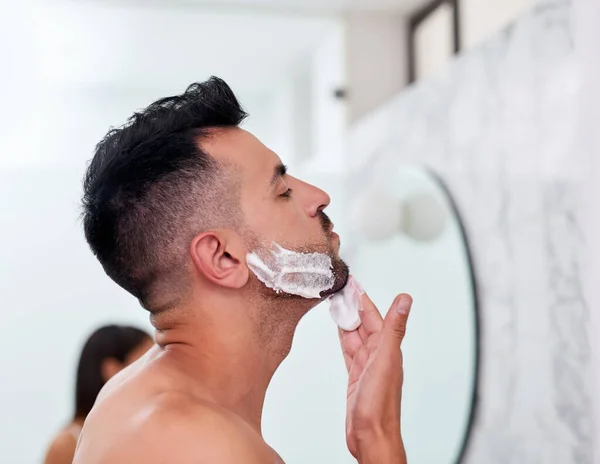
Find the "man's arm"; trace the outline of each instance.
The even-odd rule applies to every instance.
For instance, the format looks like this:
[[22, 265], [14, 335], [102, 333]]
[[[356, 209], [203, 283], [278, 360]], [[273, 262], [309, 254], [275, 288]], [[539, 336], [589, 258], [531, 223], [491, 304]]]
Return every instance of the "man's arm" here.
[[381, 464], [386, 463], [401, 464], [405, 464], [407, 461], [405, 450], [402, 440], [399, 433], [378, 437], [374, 435], [370, 438], [365, 437], [364, 441], [358, 445], [356, 458], [359, 464]]

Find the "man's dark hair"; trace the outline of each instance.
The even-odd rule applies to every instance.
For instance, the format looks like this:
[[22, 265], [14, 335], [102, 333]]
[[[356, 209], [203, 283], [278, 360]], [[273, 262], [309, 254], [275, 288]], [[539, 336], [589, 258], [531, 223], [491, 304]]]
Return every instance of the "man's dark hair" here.
[[216, 129], [238, 126], [247, 116], [229, 86], [220, 78], [212, 77], [206, 81], [190, 85], [183, 94], [159, 100], [133, 115], [123, 127], [112, 128], [97, 146], [84, 178], [83, 222], [86, 239], [108, 276], [136, 297], [145, 308], [153, 312], [173, 305], [181, 295], [189, 244], [192, 238], [201, 231], [231, 224], [236, 215], [231, 204], [227, 204], [235, 194], [226, 181], [228, 168], [202, 149], [200, 142], [214, 133]]
[[133, 327], [113, 325], [109, 325], [97, 329], [87, 340], [82, 350], [78, 364], [76, 377], [75, 408], [74, 419], [85, 419], [92, 408], [100, 391], [105, 383], [102, 371], [102, 363], [109, 358], [115, 359], [121, 363], [125, 362], [132, 351], [141, 346], [143, 342], [152, 340], [146, 332]]

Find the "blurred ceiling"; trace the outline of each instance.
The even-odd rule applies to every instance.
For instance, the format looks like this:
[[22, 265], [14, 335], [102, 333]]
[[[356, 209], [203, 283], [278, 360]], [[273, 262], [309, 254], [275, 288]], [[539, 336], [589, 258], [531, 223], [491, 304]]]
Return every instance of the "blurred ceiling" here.
[[[284, 15], [233, 9], [224, 10], [201, 7], [202, 2], [198, 2], [198, 8], [176, 8], [168, 1], [157, 2], [147, 1], [142, 8], [132, 0], [119, 2], [105, 1], [41, 1], [22, 18], [27, 25], [27, 30], [15, 23], [15, 33], [21, 29], [32, 50], [25, 51], [26, 43], [20, 42], [21, 50], [14, 49], [17, 58], [26, 56], [34, 58], [36, 71], [46, 82], [78, 87], [116, 87], [124, 89], [155, 89], [159, 91], [181, 90], [187, 83], [204, 79], [212, 74], [223, 77], [238, 91], [264, 92], [271, 93], [274, 85], [290, 76], [301, 61], [311, 56], [317, 46], [340, 25], [339, 18], [329, 17]], [[14, 43], [14, 36], [6, 32], [7, 43]]]
[[[35, 0], [35, 8], [30, 9], [27, 22], [32, 31], [25, 33], [35, 48], [34, 53], [38, 60], [36, 67], [48, 82], [60, 82], [67, 85], [92, 87], [147, 88], [166, 91], [213, 74], [221, 76], [239, 91], [271, 93], [274, 85], [287, 78], [312, 55], [318, 46], [342, 24], [342, 13], [348, 11], [382, 10], [407, 11], [418, 7], [430, 0], [52, 0]], [[12, 32], [7, 34], [7, 43], [14, 43]]]
[[189, 6], [198, 6], [216, 8], [239, 8], [284, 13], [327, 14], [333, 14], [351, 11], [394, 11], [404, 13], [409, 13], [429, 3], [432, 0], [127, 0], [131, 2], [136, 2], [147, 5], [152, 4], [168, 3], [172, 5]]

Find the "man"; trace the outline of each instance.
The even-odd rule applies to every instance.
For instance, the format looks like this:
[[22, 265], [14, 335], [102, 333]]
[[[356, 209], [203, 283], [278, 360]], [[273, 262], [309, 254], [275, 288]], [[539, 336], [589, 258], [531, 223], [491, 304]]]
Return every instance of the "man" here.
[[[325, 298], [345, 287], [349, 269], [338, 256], [339, 240], [324, 210], [331, 201], [326, 193], [287, 174], [279, 158], [252, 135], [238, 127], [246, 115], [226, 83], [214, 77], [205, 82], [191, 85], [183, 95], [161, 99], [131, 118], [124, 127], [111, 130], [98, 145], [84, 182], [84, 228], [88, 243], [110, 277], [139, 300], [150, 313], [158, 344], [144, 358], [112, 379], [103, 390], [85, 424], [75, 457], [74, 464], [189, 463], [255, 464], [284, 462], [261, 438], [261, 417], [265, 394], [273, 374], [290, 350], [295, 327], [305, 313]], [[400, 431], [400, 402], [402, 378], [401, 344], [412, 299], [407, 295], [397, 297], [384, 322], [367, 295], [362, 295], [362, 325], [355, 331], [339, 333], [349, 377], [346, 430], [348, 448], [361, 464], [406, 463]], [[267, 288], [250, 270], [245, 257], [274, 243], [292, 251], [325, 253], [330, 257], [335, 283], [318, 298], [305, 298]]]

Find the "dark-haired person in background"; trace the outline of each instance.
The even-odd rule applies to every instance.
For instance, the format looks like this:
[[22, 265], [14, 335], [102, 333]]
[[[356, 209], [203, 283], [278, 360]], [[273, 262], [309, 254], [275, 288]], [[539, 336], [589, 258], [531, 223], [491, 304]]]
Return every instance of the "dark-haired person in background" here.
[[[246, 115], [228, 85], [217, 77], [190, 86], [184, 94], [159, 100], [133, 116], [124, 127], [111, 130], [97, 146], [84, 182], [84, 228], [87, 241], [109, 277], [136, 297], [150, 314], [157, 344], [138, 362], [116, 376], [105, 386], [85, 423], [75, 455], [74, 464], [218, 464], [271, 464], [283, 461], [262, 437], [261, 418], [265, 395], [272, 376], [291, 348], [294, 331], [303, 315], [328, 296], [342, 289], [349, 278], [348, 266], [338, 257], [339, 239], [324, 211], [330, 201], [328, 194], [288, 174], [279, 157], [248, 132], [238, 127]], [[400, 429], [400, 406], [403, 371], [400, 348], [412, 299], [407, 295], [399, 295], [384, 320], [367, 295], [363, 295], [360, 329], [339, 333], [348, 374], [346, 445], [361, 464], [403, 464], [406, 460]], [[329, 256], [335, 280], [330, 288], [311, 299], [269, 289], [250, 271], [247, 254], [274, 242], [294, 252], [320, 252]]]
[[82, 350], [77, 369], [75, 403], [75, 411], [72, 421], [53, 440], [46, 455], [45, 464], [72, 464], [77, 441], [84, 422], [104, 384], [117, 373], [141, 357], [153, 344], [151, 337], [145, 332], [133, 327], [114, 325], [108, 325], [96, 330], [87, 340]]

